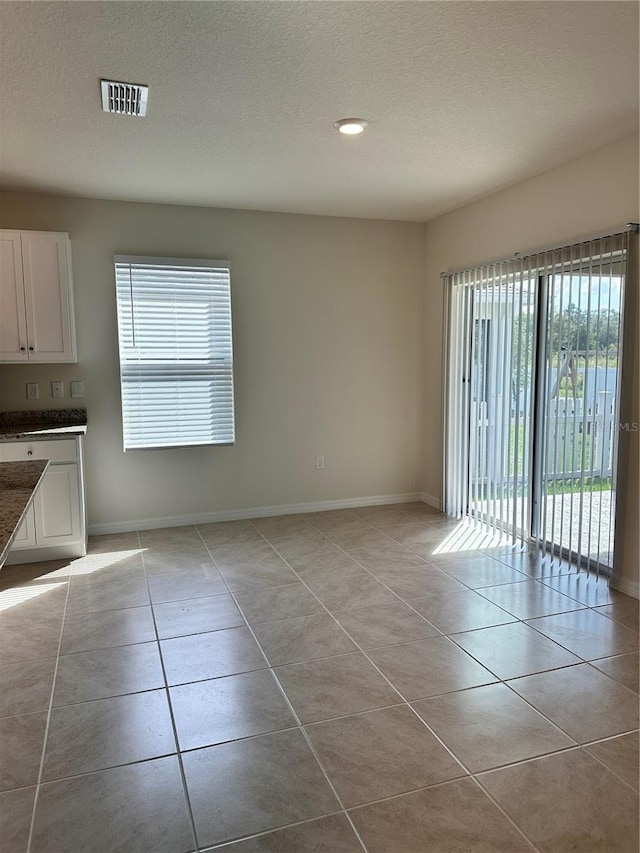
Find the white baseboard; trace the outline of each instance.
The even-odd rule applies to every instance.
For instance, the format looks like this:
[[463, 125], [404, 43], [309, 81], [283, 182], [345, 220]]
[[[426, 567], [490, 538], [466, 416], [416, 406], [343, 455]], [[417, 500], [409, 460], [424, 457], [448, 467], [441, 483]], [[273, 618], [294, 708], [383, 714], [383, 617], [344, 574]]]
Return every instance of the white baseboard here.
[[441, 504], [441, 500], [437, 497], [427, 493], [422, 492], [419, 498], [423, 502], [439, 510], [442, 510]]
[[282, 515], [318, 512], [330, 510], [422, 501], [437, 507], [421, 493], [407, 493], [398, 495], [386, 495], [283, 505], [279, 505], [220, 511], [195, 515], [166, 517], [114, 522], [102, 524], [89, 524], [89, 535], [117, 533], [159, 528], [180, 526]]
[[613, 575], [610, 580], [610, 586], [615, 589], [637, 599], [640, 599], [640, 584], [638, 581], [634, 581], [623, 578], [617, 578]]

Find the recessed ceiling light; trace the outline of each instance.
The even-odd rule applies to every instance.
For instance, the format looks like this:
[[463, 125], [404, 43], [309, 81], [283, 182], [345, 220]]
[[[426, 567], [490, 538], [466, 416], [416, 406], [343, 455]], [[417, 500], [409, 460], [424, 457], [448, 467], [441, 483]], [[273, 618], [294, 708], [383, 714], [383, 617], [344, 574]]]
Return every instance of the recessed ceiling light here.
[[368, 125], [368, 121], [358, 118], [347, 118], [335, 122], [334, 127], [341, 133], [347, 135], [357, 135], [363, 132]]

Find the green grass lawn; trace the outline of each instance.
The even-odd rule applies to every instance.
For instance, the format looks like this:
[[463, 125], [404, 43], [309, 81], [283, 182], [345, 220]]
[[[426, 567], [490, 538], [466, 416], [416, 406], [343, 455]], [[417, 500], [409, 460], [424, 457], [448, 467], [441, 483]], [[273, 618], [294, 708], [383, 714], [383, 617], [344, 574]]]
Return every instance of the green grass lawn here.
[[[591, 453], [595, 452], [593, 435], [574, 434], [570, 428], [566, 439], [568, 446], [563, 442], [561, 430], [558, 429], [557, 458], [559, 464], [562, 457], [575, 460], [574, 471], [580, 471], [584, 452], [584, 466], [587, 471], [592, 467]], [[577, 476], [566, 479], [548, 479], [546, 486], [547, 494], [568, 494], [566, 493], [609, 491], [612, 487], [611, 477], [604, 478], [588, 476], [581, 477]], [[517, 433], [518, 445], [517, 450], [518, 470], [520, 474], [526, 469], [525, 458], [529, 451], [524, 440], [530, 436], [525, 434], [525, 424], [519, 424]], [[513, 476], [515, 469], [514, 459], [516, 455], [516, 424], [511, 422], [508, 455], [510, 461], [509, 477]], [[513, 496], [513, 488], [511, 482], [501, 489], [491, 488], [491, 496], [504, 498]], [[519, 485], [517, 490], [518, 496], [527, 495], [530, 489], [527, 482]], [[488, 490], [486, 486], [481, 486], [481, 499], [488, 498]], [[553, 458], [550, 457], [548, 467], [553, 467]], [[576, 443], [575, 452], [573, 447], [574, 439]], [[553, 445], [550, 450], [553, 454]]]

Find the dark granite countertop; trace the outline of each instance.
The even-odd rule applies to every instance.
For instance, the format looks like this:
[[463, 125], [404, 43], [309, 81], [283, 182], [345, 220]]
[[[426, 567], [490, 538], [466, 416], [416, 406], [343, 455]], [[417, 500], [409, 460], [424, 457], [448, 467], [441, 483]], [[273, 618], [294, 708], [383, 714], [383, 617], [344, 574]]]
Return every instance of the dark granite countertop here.
[[71, 435], [85, 434], [87, 427], [87, 416], [86, 409], [63, 409], [61, 410], [39, 410], [6, 412], [0, 413], [0, 441], [5, 441], [26, 438], [42, 438]]
[[4, 564], [19, 526], [32, 500], [38, 486], [49, 464], [48, 460], [0, 462], [0, 567]]

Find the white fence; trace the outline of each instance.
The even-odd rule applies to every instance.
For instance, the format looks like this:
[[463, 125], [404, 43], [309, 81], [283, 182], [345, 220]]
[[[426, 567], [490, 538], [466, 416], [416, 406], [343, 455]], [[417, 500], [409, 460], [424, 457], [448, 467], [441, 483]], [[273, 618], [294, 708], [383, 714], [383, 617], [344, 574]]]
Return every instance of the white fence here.
[[568, 479], [580, 476], [605, 478], [612, 475], [615, 438], [615, 398], [606, 390], [597, 393], [596, 404], [585, 409], [582, 398], [557, 398], [551, 401], [549, 416], [546, 422], [547, 448], [544, 463], [545, 479]]
[[[596, 404], [585, 408], [583, 398], [561, 397], [551, 400], [545, 423], [545, 447], [543, 463], [543, 479], [548, 480], [590, 477], [606, 478], [612, 475], [616, 433], [614, 396], [608, 390], [596, 393]], [[472, 404], [472, 422], [475, 426], [470, 435], [471, 480], [476, 484], [504, 485], [513, 477], [516, 436], [518, 443], [518, 482], [529, 480], [529, 461], [522, 418], [511, 416], [506, 425], [499, 416], [503, 411], [500, 397], [494, 406], [488, 406], [486, 402]]]

